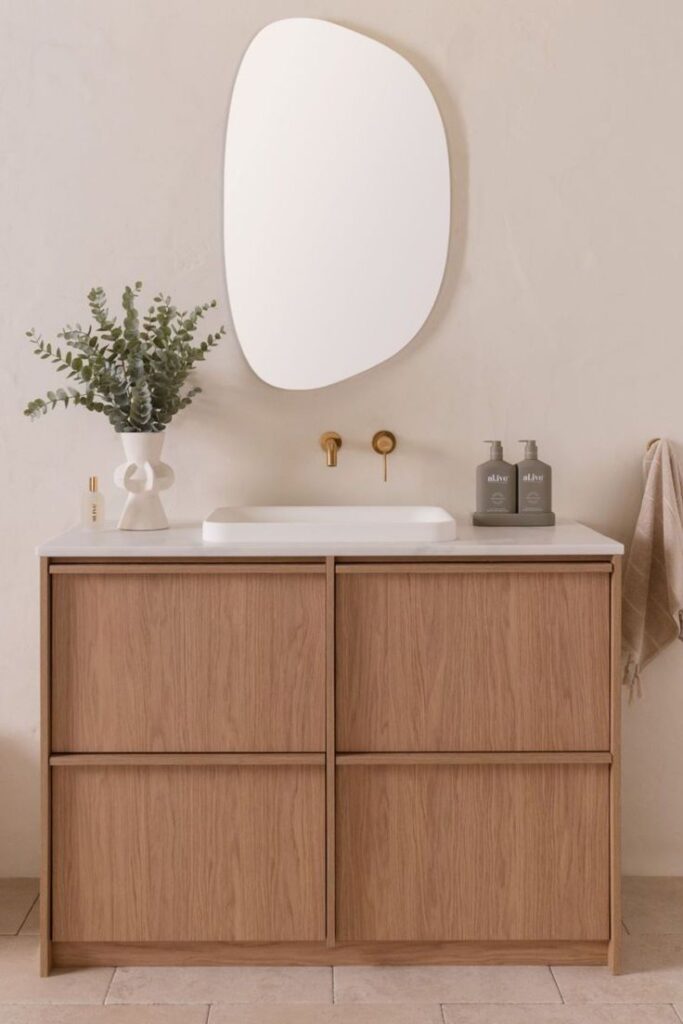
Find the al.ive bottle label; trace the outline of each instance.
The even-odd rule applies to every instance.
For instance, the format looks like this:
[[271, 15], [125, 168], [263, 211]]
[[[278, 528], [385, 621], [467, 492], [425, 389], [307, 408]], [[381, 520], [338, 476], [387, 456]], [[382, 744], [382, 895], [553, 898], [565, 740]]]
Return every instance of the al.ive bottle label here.
[[517, 487], [515, 467], [503, 459], [502, 443], [497, 440], [485, 442], [491, 445], [489, 460], [477, 467], [476, 493], [476, 507], [478, 513], [489, 513], [514, 512], [516, 508], [516, 493]]
[[523, 513], [530, 513], [537, 512], [548, 513], [552, 511], [551, 498], [551, 467], [538, 459], [537, 446], [535, 440], [525, 440], [525, 457], [518, 465], [518, 512]]

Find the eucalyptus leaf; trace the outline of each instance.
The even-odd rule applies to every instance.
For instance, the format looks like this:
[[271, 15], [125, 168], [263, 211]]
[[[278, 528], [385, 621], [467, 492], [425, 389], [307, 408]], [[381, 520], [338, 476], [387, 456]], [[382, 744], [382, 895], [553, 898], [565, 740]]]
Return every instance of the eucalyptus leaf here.
[[37, 398], [27, 403], [24, 414], [35, 419], [61, 403], [66, 408], [70, 402], [105, 416], [119, 432], [162, 431], [178, 412], [188, 406], [201, 389], [187, 382], [193, 368], [227, 331], [224, 324], [197, 344], [193, 344], [199, 321], [207, 310], [216, 307], [216, 300], [192, 307], [189, 313], [174, 305], [170, 297], [158, 292], [142, 320], [142, 331], [136, 301], [143, 284], [138, 280], [133, 287], [126, 286], [122, 298], [124, 317], [121, 325], [108, 311], [106, 294], [101, 287], [93, 287], [88, 294], [88, 303], [94, 322], [86, 331], [79, 325], [67, 325], [57, 336], [64, 339], [67, 349], [54, 348], [32, 329], [26, 333], [36, 355], [53, 363], [58, 372], [67, 372], [67, 377], [85, 386], [85, 393], [73, 387], [47, 392], [47, 400]]

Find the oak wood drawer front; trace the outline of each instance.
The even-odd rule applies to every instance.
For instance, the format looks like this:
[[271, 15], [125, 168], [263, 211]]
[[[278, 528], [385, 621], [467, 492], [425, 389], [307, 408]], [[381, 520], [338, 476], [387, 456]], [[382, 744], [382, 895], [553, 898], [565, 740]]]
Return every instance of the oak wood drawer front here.
[[274, 571], [219, 574], [65, 574], [52, 577], [52, 749], [59, 752], [232, 751], [323, 751], [325, 746], [325, 578], [313, 572], [281, 572]]
[[319, 940], [324, 938], [324, 769], [320, 767], [256, 767], [66, 767], [53, 769], [53, 939], [62, 941], [262, 941]]
[[541, 571], [436, 572], [352, 572], [336, 577], [336, 676], [337, 748], [342, 751], [392, 751], [609, 750], [610, 627], [610, 581], [608, 572], [554, 570], [545, 565]]
[[599, 765], [452, 767], [356, 766], [337, 769], [337, 936], [340, 941], [555, 940], [597, 940], [609, 938], [608, 767]]

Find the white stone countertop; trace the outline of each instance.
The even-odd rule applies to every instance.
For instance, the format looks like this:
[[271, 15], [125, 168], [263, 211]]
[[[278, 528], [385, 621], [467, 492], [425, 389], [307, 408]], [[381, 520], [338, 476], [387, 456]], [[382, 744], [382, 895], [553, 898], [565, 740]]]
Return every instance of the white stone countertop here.
[[476, 527], [471, 524], [471, 516], [457, 516], [457, 540], [435, 542], [311, 543], [306, 542], [248, 543], [212, 543], [203, 540], [201, 523], [178, 523], [163, 531], [119, 531], [110, 522], [101, 531], [90, 531], [75, 527], [41, 544], [37, 550], [39, 556], [55, 558], [128, 558], [183, 557], [187, 558], [340, 556], [469, 557], [609, 556], [623, 554], [622, 544], [576, 521], [560, 520], [553, 527]]

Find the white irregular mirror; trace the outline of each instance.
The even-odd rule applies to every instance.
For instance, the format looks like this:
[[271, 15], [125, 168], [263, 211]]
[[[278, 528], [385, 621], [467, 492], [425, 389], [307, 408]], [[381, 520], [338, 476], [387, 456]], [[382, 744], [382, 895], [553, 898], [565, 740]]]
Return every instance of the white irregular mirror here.
[[433, 307], [445, 271], [450, 223], [450, 172], [444, 127], [433, 95], [416, 69], [397, 52], [361, 34], [322, 20], [295, 18], [271, 23], [255, 37], [244, 56], [235, 81], [228, 122], [225, 162], [224, 231], [227, 285], [234, 326], [248, 362], [261, 379], [280, 388], [312, 389], [338, 382], [372, 367], [397, 353], [418, 333]]

